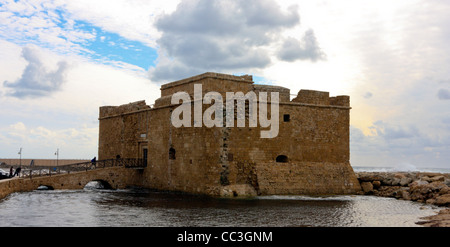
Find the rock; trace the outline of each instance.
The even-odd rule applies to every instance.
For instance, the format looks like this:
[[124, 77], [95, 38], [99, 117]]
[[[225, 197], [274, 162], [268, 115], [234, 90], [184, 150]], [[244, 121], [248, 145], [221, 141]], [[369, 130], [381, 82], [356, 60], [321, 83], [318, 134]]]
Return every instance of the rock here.
[[401, 192], [402, 199], [407, 200], [411, 200], [410, 193], [408, 191], [404, 190]]
[[361, 185], [361, 187], [364, 193], [367, 194], [372, 193], [373, 191], [373, 186], [371, 182], [362, 182]]
[[430, 177], [431, 182], [434, 182], [439, 181], [443, 182], [445, 181], [445, 177], [441, 175], [439, 176], [435, 176], [431, 178]]
[[450, 206], [450, 194], [447, 194], [439, 196], [435, 199], [435, 203], [433, 204], [440, 206]]
[[371, 182], [377, 180], [381, 180], [382, 178], [379, 174], [369, 173], [361, 173], [357, 175], [360, 182]]
[[417, 180], [413, 182], [410, 184], [410, 187], [420, 186], [430, 184], [426, 181], [422, 180]]
[[406, 186], [412, 182], [412, 179], [408, 177], [404, 177], [402, 178], [401, 178], [399, 183], [401, 187], [402, 186]]
[[437, 215], [429, 216], [421, 218], [421, 219], [425, 219], [426, 221], [415, 222], [417, 224], [429, 227], [450, 227], [450, 210], [448, 209], [444, 209], [440, 211], [439, 212]]
[[438, 212], [438, 214], [442, 215], [447, 214], [449, 214], [450, 216], [450, 208], [446, 208], [448, 209], [443, 209]]
[[408, 193], [409, 188], [399, 187], [398, 186], [396, 191], [395, 189], [392, 194], [395, 198], [402, 199], [405, 197], [408, 197], [409, 199], [409, 191]]
[[427, 172], [421, 172], [417, 174], [419, 177], [428, 176], [426, 177], [431, 177], [443, 175], [441, 173]]
[[429, 186], [433, 192], [438, 192], [448, 186], [446, 185], [442, 182], [438, 181], [434, 182], [433, 182], [429, 184]]
[[424, 181], [419, 180], [411, 183], [409, 187], [410, 189], [410, 194], [411, 200], [416, 201], [423, 201], [429, 198], [429, 196], [428, 194], [432, 192], [431, 185], [430, 187], [429, 183]]
[[444, 182], [447, 186], [450, 186], [450, 179], [448, 179], [446, 178]]
[[429, 199], [428, 199], [424, 202], [427, 204], [435, 204], [436, 200], [437, 199], [431, 198]]
[[391, 183], [392, 186], [396, 186], [400, 185], [400, 183], [401, 179], [396, 177], [395, 176]]
[[257, 196], [256, 190], [250, 185], [248, 184], [232, 184], [234, 185], [223, 186], [219, 194], [223, 197], [252, 197]]
[[377, 189], [381, 187], [381, 182], [377, 180], [376, 180], [372, 182], [374, 190], [375, 189]]
[[449, 188], [446, 184], [446, 186], [442, 188], [439, 192], [440, 195], [449, 194], [450, 192], [450, 186]]
[[374, 192], [375, 195], [385, 197], [395, 197], [398, 195], [399, 198], [401, 195], [401, 191], [400, 191], [402, 187], [398, 186], [381, 186], [378, 190]]
[[382, 185], [384, 185], [391, 186], [392, 184], [392, 178], [385, 178], [380, 181]]

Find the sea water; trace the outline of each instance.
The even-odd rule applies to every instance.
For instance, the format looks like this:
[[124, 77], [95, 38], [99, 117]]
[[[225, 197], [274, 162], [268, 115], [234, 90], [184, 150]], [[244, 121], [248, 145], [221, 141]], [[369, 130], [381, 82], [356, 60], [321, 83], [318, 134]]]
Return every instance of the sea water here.
[[415, 202], [371, 196], [343, 196], [321, 197], [289, 196], [263, 196], [250, 199], [222, 199], [174, 193], [160, 192], [143, 189], [109, 190], [88, 187], [81, 190], [38, 190], [30, 192], [13, 193], [0, 201], [0, 226], [44, 226], [53, 227], [90, 226], [173, 226], [177, 227], [204, 226], [240, 227], [257, 226], [310, 226], [314, 227], [381, 226], [421, 226], [416, 224], [422, 217], [436, 214], [440, 210], [437, 207]]
[[444, 173], [450, 173], [450, 167], [435, 167], [437, 168], [429, 167], [417, 167], [414, 165], [406, 163], [404, 163], [394, 166], [387, 167], [381, 166], [352, 166], [353, 170], [356, 172], [423, 172]]

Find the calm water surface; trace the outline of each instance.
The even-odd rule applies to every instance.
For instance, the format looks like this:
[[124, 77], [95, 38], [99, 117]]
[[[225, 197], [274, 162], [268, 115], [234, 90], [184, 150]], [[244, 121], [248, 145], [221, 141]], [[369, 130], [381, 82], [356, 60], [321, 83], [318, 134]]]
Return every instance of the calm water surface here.
[[420, 226], [415, 224], [421, 217], [435, 214], [440, 210], [435, 207], [414, 202], [398, 200], [391, 198], [381, 198], [370, 196], [343, 196], [319, 198], [296, 196], [271, 196], [240, 200], [218, 199], [188, 195], [158, 192], [140, 189], [122, 190], [110, 190], [88, 189], [82, 190], [39, 190], [31, 192], [14, 193], [0, 201], [0, 226]]

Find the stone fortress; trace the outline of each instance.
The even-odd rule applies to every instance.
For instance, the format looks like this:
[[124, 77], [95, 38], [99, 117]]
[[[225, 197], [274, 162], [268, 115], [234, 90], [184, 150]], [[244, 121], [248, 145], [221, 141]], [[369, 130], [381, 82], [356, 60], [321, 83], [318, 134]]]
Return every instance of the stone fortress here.
[[[349, 96], [329, 97], [329, 93], [309, 90], [300, 90], [295, 98], [290, 101], [290, 90], [283, 87], [254, 84], [252, 75], [236, 76], [209, 72], [200, 75], [161, 85], [161, 97], [151, 106], [142, 101], [116, 106], [101, 106], [99, 114], [99, 142], [98, 159], [133, 158], [143, 158], [147, 166], [139, 172], [139, 184], [144, 187], [154, 189], [220, 196], [289, 195], [321, 195], [354, 194], [362, 189], [350, 164], [349, 135], [350, 108]], [[202, 94], [213, 91], [221, 94], [225, 100], [227, 92], [269, 92], [279, 92], [279, 132], [275, 138], [261, 138], [260, 133], [264, 128], [259, 125], [251, 128], [246, 121], [246, 127], [185, 127], [175, 128], [171, 122], [172, 111], [181, 104], [171, 104], [172, 94], [179, 92], [186, 92], [193, 98], [195, 84], [202, 84]], [[209, 105], [202, 105], [203, 112]]]

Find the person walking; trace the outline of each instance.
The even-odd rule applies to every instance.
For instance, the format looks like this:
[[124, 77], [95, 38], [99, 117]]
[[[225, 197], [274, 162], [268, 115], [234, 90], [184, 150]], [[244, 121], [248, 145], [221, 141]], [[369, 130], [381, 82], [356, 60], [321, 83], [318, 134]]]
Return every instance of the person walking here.
[[97, 161], [95, 156], [91, 161], [91, 169], [95, 169], [96, 167], [96, 163]]
[[11, 166], [10, 169], [9, 176], [10, 178], [13, 177], [13, 166]]
[[21, 167], [18, 167], [15, 171], [14, 175], [13, 176], [13, 177], [17, 175], [18, 177], [20, 175]]

